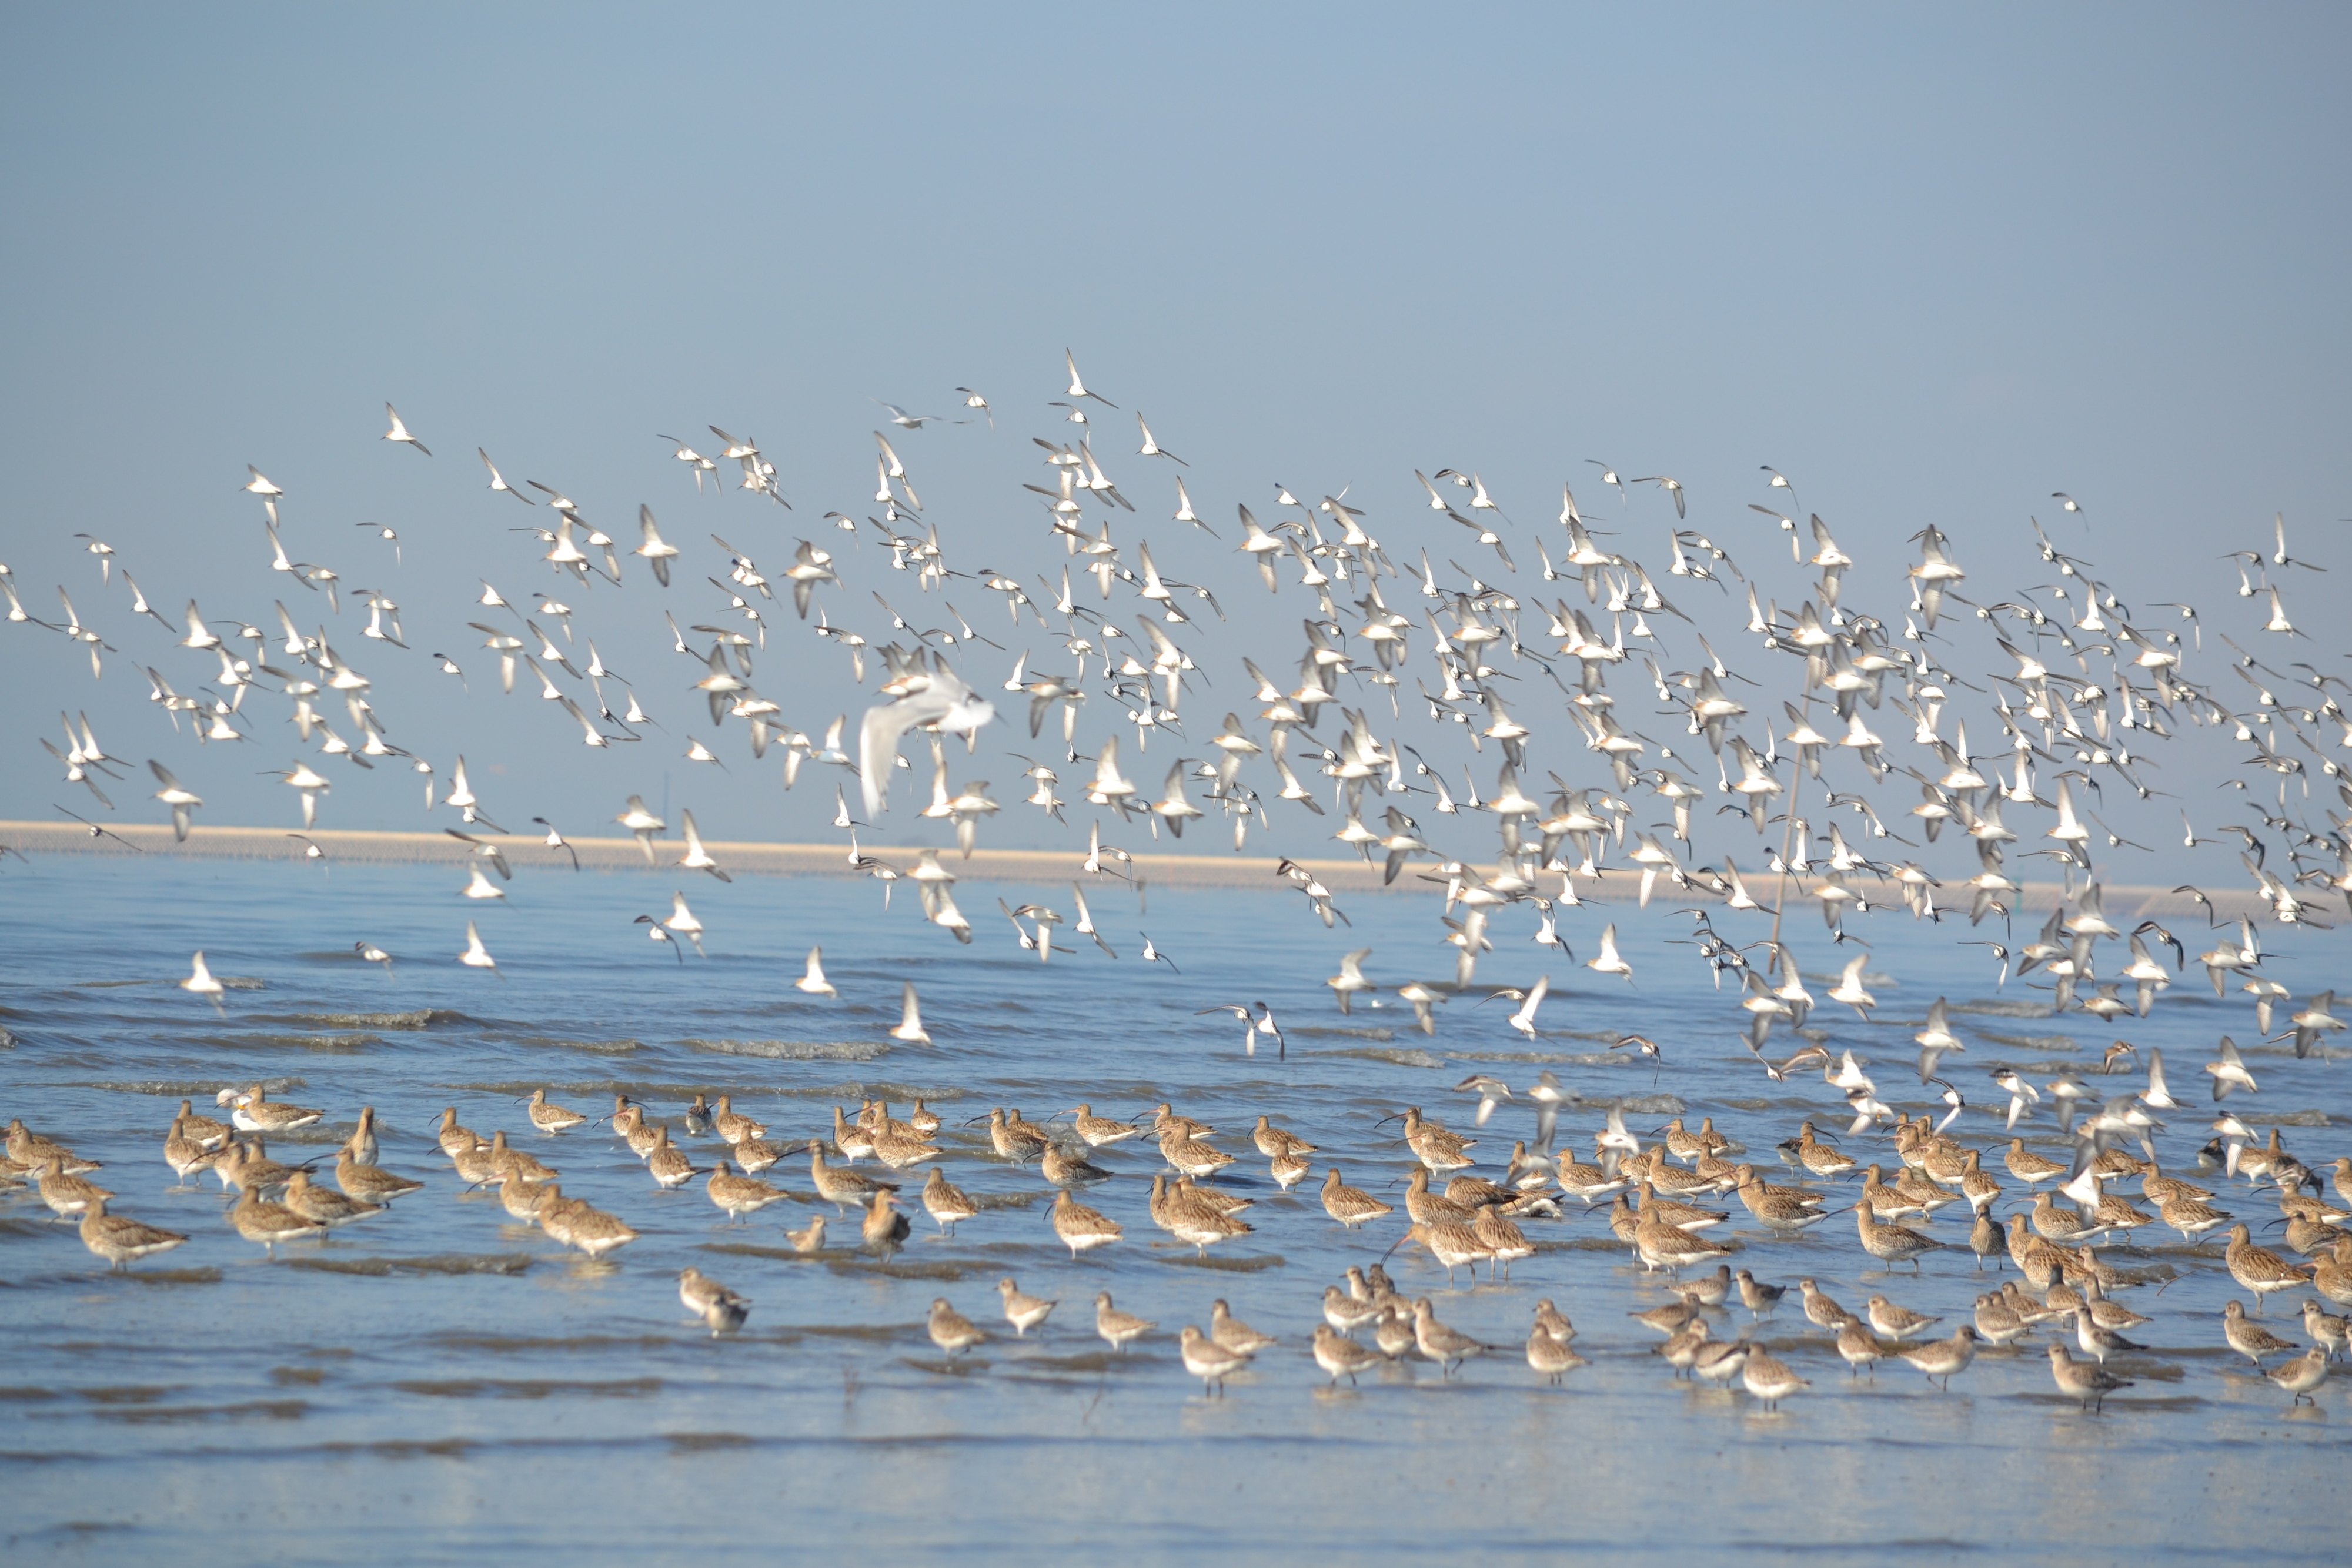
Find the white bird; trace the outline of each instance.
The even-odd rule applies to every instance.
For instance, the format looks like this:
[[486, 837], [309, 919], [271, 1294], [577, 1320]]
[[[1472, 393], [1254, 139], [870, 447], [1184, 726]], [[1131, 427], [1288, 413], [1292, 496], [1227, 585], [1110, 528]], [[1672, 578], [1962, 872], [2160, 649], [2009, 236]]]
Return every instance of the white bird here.
[[384, 407], [391, 429], [381, 439], [387, 441], [409, 444], [429, 457], [430, 451], [409, 432], [392, 404], [387, 402]]
[[470, 967], [486, 968], [497, 973], [497, 963], [483, 945], [475, 923], [469, 919], [467, 927], [467, 948], [458, 957], [458, 963]]
[[994, 706], [978, 695], [935, 653], [926, 664], [920, 653], [915, 657], [918, 670], [883, 688], [898, 687], [891, 701], [868, 710], [860, 724], [858, 768], [867, 818], [873, 821], [886, 809], [888, 774], [899, 738], [910, 728], [924, 725], [941, 732], [971, 736], [995, 717]]
[[174, 776], [158, 761], [150, 758], [148, 765], [154, 776], [164, 787], [152, 797], [171, 807], [176, 841], [184, 842], [191, 830], [193, 808], [203, 804], [202, 800], [181, 785]]
[[2220, 1061], [2206, 1064], [2203, 1071], [2213, 1078], [2212, 1093], [2216, 1102], [2225, 1099], [2235, 1088], [2242, 1087], [2250, 1093], [2258, 1092], [2254, 1079], [2244, 1064], [2238, 1049], [2229, 1036], [2222, 1036], [2220, 1044]]
[[669, 932], [685, 936], [693, 944], [698, 954], [706, 956], [699, 940], [706, 928], [690, 910], [681, 893], [674, 891], [672, 914], [659, 922], [660, 926]]
[[1862, 974], [1868, 955], [1857, 955], [1843, 967], [1838, 985], [1827, 993], [1827, 998], [1851, 1006], [1865, 1022], [1869, 1021], [1868, 1009], [1876, 1005], [1876, 999], [1862, 984]]
[[492, 491], [509, 494], [527, 506], [537, 506], [529, 497], [524, 496], [507, 482], [483, 449], [478, 447], [478, 455], [491, 477], [488, 487]]
[[1632, 982], [1632, 966], [1620, 955], [1616, 943], [1616, 927], [1612, 922], [1604, 928], [1598, 955], [1584, 966], [1601, 974], [1621, 975]]
[[1548, 994], [1549, 983], [1549, 976], [1540, 977], [1526, 995], [1519, 1007], [1507, 1019], [1511, 1026], [1531, 1040], [1536, 1038], [1535, 1017], [1538, 1008]]
[[825, 977], [822, 966], [822, 946], [813, 946], [808, 955], [803, 976], [794, 983], [797, 989], [804, 993], [830, 998], [837, 997], [837, 990]]
[[219, 999], [226, 987], [210, 973], [202, 950], [194, 954], [191, 977], [178, 983], [180, 988], [213, 1002], [217, 1011], [226, 1012], [221, 1008]]
[[913, 982], [904, 982], [902, 992], [901, 1021], [890, 1031], [890, 1038], [903, 1042], [926, 1045], [932, 1044], [931, 1038], [922, 1025], [917, 991]]

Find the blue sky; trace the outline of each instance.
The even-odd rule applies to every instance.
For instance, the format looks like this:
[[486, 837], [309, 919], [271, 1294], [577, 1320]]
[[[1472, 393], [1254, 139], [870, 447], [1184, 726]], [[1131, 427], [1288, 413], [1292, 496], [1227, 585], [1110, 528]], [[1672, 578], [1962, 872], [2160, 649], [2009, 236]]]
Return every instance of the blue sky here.
[[[2352, 14], [2333, 6], [1422, 7], [173, 7], [16, 5], [0, 15], [0, 278], [6, 287], [0, 552], [37, 615], [59, 581], [124, 650], [95, 687], [79, 652], [24, 627], [1, 627], [0, 815], [81, 807], [35, 744], [64, 695], [118, 755], [179, 757], [218, 821], [277, 821], [293, 737], [201, 753], [168, 732], [131, 664], [188, 658], [99, 582], [73, 532], [105, 538], [169, 615], [194, 593], [213, 615], [266, 616], [273, 583], [244, 465], [286, 486], [289, 548], [396, 591], [418, 641], [460, 637], [474, 580], [540, 588], [520, 507], [483, 491], [472, 448], [568, 491], [617, 534], [645, 501], [689, 540], [734, 528], [765, 565], [871, 494], [875, 398], [949, 413], [959, 383], [988, 392], [1003, 426], [929, 429], [901, 443], [967, 565], [1043, 560], [1029, 434], [1052, 434], [1066, 345], [1095, 385], [1182, 453], [1203, 515], [1339, 486], [1401, 530], [1419, 500], [1411, 470], [1475, 466], [1532, 538], [1570, 479], [1591, 510], [1664, 538], [1664, 497], [1603, 495], [1584, 458], [1684, 479], [1694, 519], [1753, 563], [1779, 548], [1749, 503], [1769, 462], [1895, 583], [1907, 536], [1935, 522], [1975, 558], [2032, 579], [2028, 512], [2147, 600], [2220, 581], [2221, 540], [2264, 543], [2275, 511], [2333, 574], [2292, 584], [2316, 612], [2352, 587], [2347, 466]], [[543, 714], [439, 687], [417, 657], [369, 653], [396, 742], [505, 758], [518, 816], [592, 821], [668, 772], [720, 837], [814, 837], [832, 805], [754, 770], [688, 780], [673, 746], [586, 759]], [[700, 436], [712, 423], [761, 438], [797, 510], [696, 495], [656, 432]], [[600, 643], [681, 731], [692, 716], [660, 623], [642, 602]], [[1231, 557], [1168, 526], [1159, 467], [1129, 481], [1164, 569], [1234, 573]], [[423, 826], [405, 780], [339, 788], [329, 825]], [[862, 701], [833, 660], [813, 661], [793, 718], [805, 727]], [[429, 462], [377, 440], [388, 398], [438, 455]], [[360, 520], [398, 526], [406, 560], [394, 571]], [[127, 784], [116, 801], [140, 821], [161, 811]], [[2083, 518], [2053, 519], [2052, 490], [2083, 498]]]

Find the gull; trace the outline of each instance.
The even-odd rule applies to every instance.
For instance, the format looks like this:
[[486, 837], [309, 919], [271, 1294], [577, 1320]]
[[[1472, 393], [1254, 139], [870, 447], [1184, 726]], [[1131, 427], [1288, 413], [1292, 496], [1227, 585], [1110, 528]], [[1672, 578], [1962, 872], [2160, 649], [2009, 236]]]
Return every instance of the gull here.
[[1378, 990], [1378, 987], [1363, 975], [1361, 965], [1373, 949], [1366, 947], [1344, 955], [1340, 963], [1340, 973], [1324, 981], [1336, 995], [1343, 1015], [1349, 1014], [1351, 996], [1358, 992]]
[[390, 427], [388, 431], [381, 439], [408, 444], [425, 455], [431, 456], [429, 450], [409, 432], [392, 404], [387, 402], [384, 406]]
[[2206, 1064], [2202, 1071], [2213, 1078], [2212, 1095], [2217, 1103], [2224, 1099], [2236, 1088], [2242, 1087], [2250, 1093], [2258, 1092], [2254, 1079], [2245, 1066], [2239, 1051], [2232, 1040], [2225, 1035], [2220, 1040], [2220, 1061]]
[[221, 1008], [220, 998], [226, 988], [209, 972], [203, 951], [197, 951], [193, 957], [192, 972], [189, 977], [178, 983], [181, 988], [211, 1001], [218, 1013], [225, 1017], [225, 1009]]
[[919, 649], [907, 673], [883, 686], [892, 700], [868, 710], [860, 723], [858, 768], [867, 818], [874, 821], [886, 809], [889, 760], [895, 758], [898, 742], [908, 729], [920, 726], [969, 737], [995, 716], [994, 706], [980, 696], [936, 654]]
[[796, 988], [807, 994], [834, 998], [838, 996], [835, 988], [826, 980], [822, 967], [822, 946], [814, 946], [809, 953], [803, 976], [794, 983]]
[[202, 800], [181, 785], [172, 772], [158, 761], [150, 758], [148, 765], [155, 778], [164, 787], [152, 797], [171, 807], [176, 841], [185, 842], [191, 830], [193, 808], [203, 804]]
[[1139, 409], [1136, 415], [1143, 443], [1139, 455], [1149, 456], [1164, 456], [1181, 465], [1189, 465], [1185, 461], [1176, 455], [1164, 449], [1158, 444]]
[[1092, 399], [1112, 408], [1118, 407], [1097, 394], [1089, 392], [1084, 387], [1071, 353], [1066, 348], [1066, 365], [1068, 369], [1070, 383], [1066, 395], [1072, 399]]
[[1143, 944], [1141, 957], [1148, 964], [1155, 962], [1165, 963], [1173, 971], [1181, 975], [1181, 971], [1167, 956], [1157, 949], [1147, 934], [1138, 933]]
[[899, 1023], [889, 1031], [890, 1038], [907, 1043], [929, 1045], [933, 1041], [922, 1025], [917, 991], [913, 982], [903, 982], [901, 1017]]
[[527, 506], [533, 506], [537, 504], [505, 481], [496, 465], [488, 456], [486, 451], [478, 446], [478, 455], [491, 477], [488, 487], [492, 491], [509, 494]]
[[467, 925], [467, 947], [457, 959], [460, 964], [471, 967], [490, 969], [494, 973], [499, 973], [496, 962], [484, 946], [475, 923], [469, 919]]

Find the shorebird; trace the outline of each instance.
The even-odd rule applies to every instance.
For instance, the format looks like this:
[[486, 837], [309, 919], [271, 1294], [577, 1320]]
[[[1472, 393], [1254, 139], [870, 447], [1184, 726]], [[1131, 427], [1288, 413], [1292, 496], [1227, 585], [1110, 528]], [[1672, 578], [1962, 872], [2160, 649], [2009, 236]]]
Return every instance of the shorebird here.
[[2054, 1381], [2063, 1395], [2079, 1399], [2085, 1410], [2095, 1414], [2102, 1408], [2105, 1396], [2114, 1391], [2134, 1385], [2131, 1380], [2120, 1378], [2105, 1371], [2097, 1363], [2075, 1361], [2062, 1343], [2047, 1347]]
[[681, 1272], [678, 1282], [681, 1303], [709, 1327], [714, 1336], [740, 1328], [747, 1318], [751, 1301], [691, 1266]]

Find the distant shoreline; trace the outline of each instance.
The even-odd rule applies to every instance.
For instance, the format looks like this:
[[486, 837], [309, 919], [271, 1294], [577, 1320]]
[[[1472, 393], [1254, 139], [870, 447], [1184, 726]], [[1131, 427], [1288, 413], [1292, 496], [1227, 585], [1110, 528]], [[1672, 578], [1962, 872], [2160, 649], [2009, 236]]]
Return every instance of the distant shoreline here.
[[[175, 842], [168, 825], [108, 825], [131, 849], [68, 823], [0, 820], [0, 842], [30, 854], [92, 854], [126, 858], [141, 852], [186, 858], [299, 861], [307, 852], [287, 829], [198, 824], [184, 843]], [[1262, 854], [1133, 854], [1130, 864], [1149, 885], [1171, 888], [1229, 888], [1280, 892], [1288, 885], [1275, 874], [1276, 857]], [[441, 832], [320, 830], [306, 835], [334, 862], [358, 864], [459, 864], [474, 853], [467, 845]], [[851, 877], [864, 874], [849, 866], [845, 846], [705, 840], [706, 848], [731, 875]], [[1068, 851], [978, 850], [966, 861], [948, 848], [940, 856], [961, 881], [1033, 884], [1065, 883], [1083, 875], [1081, 854]], [[1391, 885], [1382, 883], [1380, 866], [1355, 860], [1297, 860], [1339, 896], [1431, 890], [1413, 874], [1431, 862], [1417, 862]], [[2202, 913], [2193, 899], [2160, 887], [2109, 885], [2105, 890], [2110, 919], [2187, 918]], [[583, 869], [618, 871], [646, 868], [646, 855], [634, 837], [569, 839]], [[533, 833], [514, 833], [497, 841], [516, 868], [570, 868], [571, 858]], [[1636, 901], [1639, 873], [1608, 869], [1598, 883], [1580, 879], [1576, 894], [1583, 901], [1616, 904]], [[2207, 889], [2221, 915], [2265, 917], [2267, 907], [2252, 893], [2235, 889]], [[2019, 912], [2046, 913], [2062, 900], [2059, 883], [2029, 883], [2019, 897]], [[1652, 901], [1720, 903], [1715, 894], [1661, 883]], [[683, 841], [660, 839], [654, 843], [656, 865], [675, 865], [684, 853]], [[901, 866], [913, 863], [917, 850], [864, 844], [863, 850]], [[1947, 914], [1956, 903], [1965, 922], [1966, 894], [1948, 885]], [[1772, 880], [1768, 873], [1750, 876], [1751, 891], [1764, 896]], [[1798, 894], [1789, 913], [1818, 918]]]

